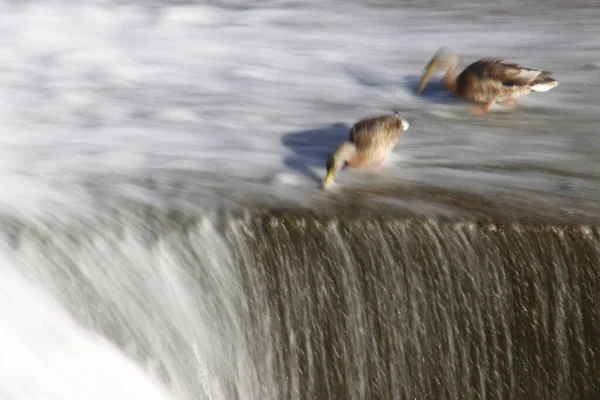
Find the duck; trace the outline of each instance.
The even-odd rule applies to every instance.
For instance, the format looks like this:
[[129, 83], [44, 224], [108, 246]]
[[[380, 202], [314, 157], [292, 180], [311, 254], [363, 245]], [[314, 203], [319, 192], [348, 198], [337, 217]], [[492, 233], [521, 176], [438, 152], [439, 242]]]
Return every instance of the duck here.
[[345, 166], [353, 168], [362, 168], [377, 162], [380, 166], [384, 165], [390, 152], [394, 149], [403, 133], [409, 128], [409, 122], [404, 119], [396, 109], [392, 115], [384, 115], [369, 117], [360, 120], [351, 127], [348, 140], [344, 142], [334, 151], [329, 156], [326, 163], [326, 177], [323, 182], [323, 188], [327, 189], [332, 185], [335, 175]]
[[495, 58], [483, 58], [467, 66], [462, 72], [458, 74], [458, 67], [460, 63], [460, 58], [457, 54], [446, 47], [439, 48], [427, 65], [417, 90], [418, 95], [422, 93], [431, 77], [436, 71], [446, 69], [444, 80], [445, 87], [458, 97], [481, 104], [470, 109], [473, 114], [487, 114], [495, 103], [511, 108], [515, 108], [517, 98], [527, 95], [533, 91], [538, 92], [546, 92], [558, 86], [558, 81], [550, 77], [552, 72], [525, 66]]

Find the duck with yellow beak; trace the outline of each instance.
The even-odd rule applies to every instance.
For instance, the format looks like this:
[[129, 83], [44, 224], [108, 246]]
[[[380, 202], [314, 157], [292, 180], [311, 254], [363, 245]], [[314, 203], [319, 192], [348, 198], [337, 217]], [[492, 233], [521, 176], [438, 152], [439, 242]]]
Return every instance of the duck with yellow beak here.
[[459, 75], [457, 71], [460, 61], [460, 57], [445, 47], [438, 50], [427, 66], [418, 88], [418, 94], [422, 93], [432, 75], [438, 70], [446, 69], [444, 84], [455, 96], [482, 104], [482, 106], [473, 108], [472, 113], [477, 114], [487, 114], [495, 102], [511, 108], [515, 108], [515, 100], [534, 91], [539, 92], [545, 92], [557, 86], [558, 82], [549, 76], [551, 72], [527, 67], [497, 59], [488, 58], [479, 60], [469, 65]]
[[323, 183], [324, 190], [329, 188], [333, 181], [335, 174], [345, 166], [356, 168], [361, 168], [373, 163], [378, 162], [383, 166], [390, 152], [393, 150], [402, 134], [409, 128], [409, 123], [395, 111], [393, 115], [377, 116], [364, 119], [359, 121], [351, 128], [348, 141], [341, 144], [329, 157], [326, 164], [327, 171], [327, 175]]

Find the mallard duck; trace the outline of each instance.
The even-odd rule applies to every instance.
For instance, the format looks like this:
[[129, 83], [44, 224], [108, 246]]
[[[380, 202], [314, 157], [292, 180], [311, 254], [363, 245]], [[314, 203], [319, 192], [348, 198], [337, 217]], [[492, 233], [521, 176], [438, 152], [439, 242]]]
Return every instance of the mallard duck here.
[[425, 71], [418, 88], [418, 94], [422, 93], [432, 74], [437, 70], [447, 68], [444, 80], [445, 86], [456, 96], [480, 103], [484, 103], [482, 107], [477, 107], [472, 110], [474, 114], [483, 114], [488, 113], [495, 102], [511, 108], [515, 108], [515, 100], [534, 91], [539, 92], [545, 92], [557, 86], [558, 82], [549, 76], [551, 72], [527, 67], [497, 59], [488, 58], [479, 60], [471, 64], [458, 75], [457, 70], [461, 58], [447, 48], [440, 48], [426, 67]]
[[400, 137], [409, 127], [409, 123], [395, 111], [393, 115], [388, 115], [372, 117], [361, 120], [354, 124], [350, 131], [348, 140], [340, 145], [329, 157], [326, 164], [327, 174], [323, 184], [324, 189], [329, 187], [333, 181], [335, 174], [345, 166], [356, 168], [360, 168], [376, 162], [383, 166], [388, 155], [396, 145]]

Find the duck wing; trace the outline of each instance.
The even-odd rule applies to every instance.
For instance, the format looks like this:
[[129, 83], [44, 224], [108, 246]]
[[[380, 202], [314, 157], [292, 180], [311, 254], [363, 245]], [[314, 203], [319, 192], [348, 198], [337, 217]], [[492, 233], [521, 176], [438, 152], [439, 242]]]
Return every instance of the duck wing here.
[[480, 79], [490, 79], [499, 82], [507, 86], [523, 86], [535, 84], [539, 81], [544, 81], [552, 73], [549, 71], [545, 71], [535, 68], [528, 67], [499, 59], [483, 59], [472, 64], [469, 68], [473, 67], [472, 70]]

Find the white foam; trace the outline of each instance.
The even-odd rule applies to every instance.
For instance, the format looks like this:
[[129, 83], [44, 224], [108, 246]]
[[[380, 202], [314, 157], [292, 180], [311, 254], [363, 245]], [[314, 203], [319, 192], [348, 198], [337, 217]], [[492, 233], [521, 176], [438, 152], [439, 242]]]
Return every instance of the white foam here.
[[125, 399], [141, 398], [166, 400], [171, 398], [170, 394], [145, 372], [105, 340], [96, 335], [81, 328], [50, 298], [44, 295], [19, 275], [4, 258], [0, 272], [0, 363], [0, 374], [2, 378], [0, 389], [3, 398], [18, 399]]
[[[300, 158], [323, 157], [318, 151], [306, 155], [305, 148], [288, 144], [285, 139], [308, 130], [325, 129], [340, 121], [349, 125], [366, 116], [398, 109], [412, 122], [408, 135], [427, 136], [431, 131], [426, 120], [413, 117], [433, 113], [453, 120], [470, 120], [465, 106], [427, 100], [415, 95], [410, 79], [416, 80], [438, 46], [447, 45], [463, 55], [464, 64], [485, 56], [499, 56], [507, 60], [561, 72], [564, 63], [586, 64], [587, 51], [574, 45], [586, 24], [570, 25], [571, 18], [559, 13], [537, 22], [521, 23], [525, 17], [508, 18], [491, 33], [487, 33], [488, 19], [459, 20], [447, 10], [376, 7], [351, 3], [343, 11], [331, 0], [291, 7], [219, 7], [219, 2], [147, 8], [98, 2], [64, 6], [60, 2], [46, 1], [18, 3], [0, 0], [0, 86], [0, 159], [1, 207], [47, 200], [81, 203], [69, 197], [90, 174], [109, 175], [116, 172], [125, 179], [136, 179], [168, 158], [164, 165], [189, 165], [196, 172], [208, 172], [240, 185], [248, 178], [274, 185], [297, 185], [297, 180], [268, 178], [283, 170], [307, 178], [307, 171], [284, 163], [290, 151]], [[563, 109], [579, 107], [556, 90], [543, 104]], [[315, 136], [305, 140], [317, 150], [322, 142], [324, 154], [330, 151], [330, 142]], [[544, 60], [533, 60], [529, 48], [539, 48]], [[538, 44], [540, 37], [553, 45]], [[580, 46], [596, 44], [591, 38]], [[570, 30], [557, 29], [562, 24]]]

